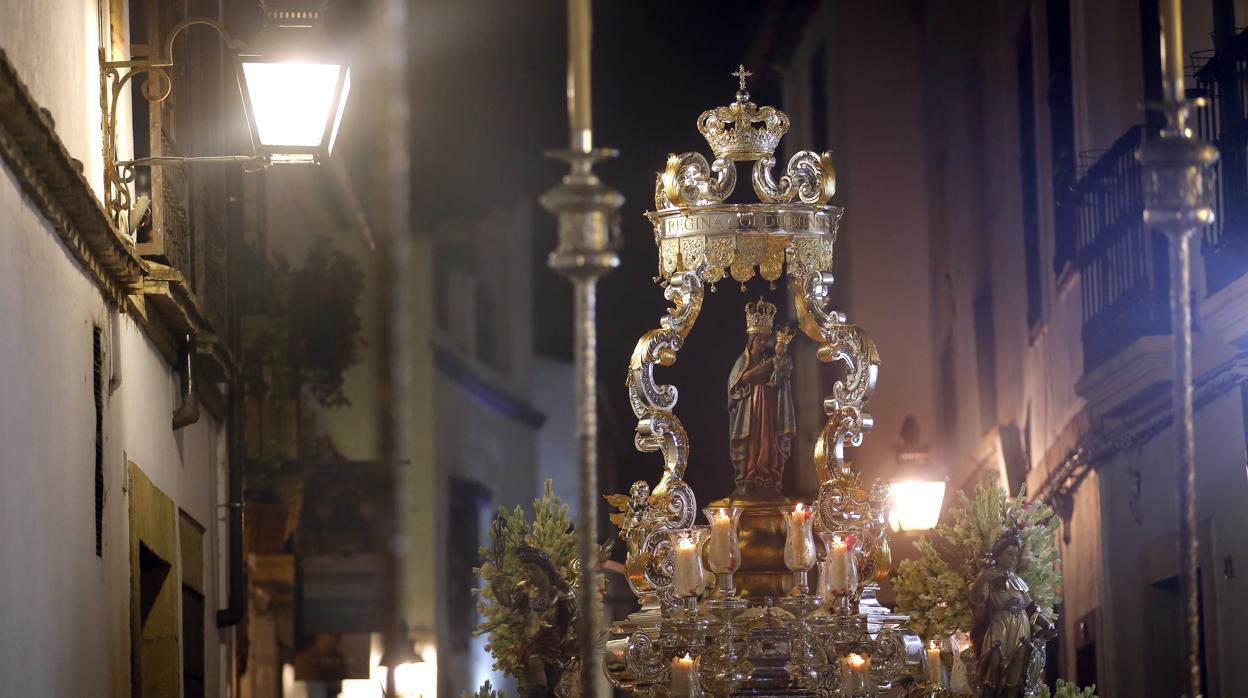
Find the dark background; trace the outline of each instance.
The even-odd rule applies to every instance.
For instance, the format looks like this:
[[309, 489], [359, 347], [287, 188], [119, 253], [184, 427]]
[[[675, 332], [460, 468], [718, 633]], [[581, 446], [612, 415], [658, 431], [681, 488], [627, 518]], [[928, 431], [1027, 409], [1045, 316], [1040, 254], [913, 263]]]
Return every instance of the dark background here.
[[[567, 166], [544, 158], [543, 151], [567, 147], [565, 7], [563, 3], [474, 2], [422, 5], [422, 40], [413, 57], [418, 101], [416, 134], [417, 180], [413, 194], [416, 228], [472, 219], [494, 207], [531, 203], [535, 234], [533, 249], [536, 342], [539, 353], [571, 360], [572, 310], [570, 283], [547, 268], [546, 256], [556, 245], [555, 219], [536, 204], [537, 198], [559, 181]], [[657, 255], [652, 230], [642, 213], [653, 208], [654, 179], [669, 152], [697, 151], [712, 156], [694, 121], [704, 110], [732, 102], [738, 85], [731, 73], [748, 58], [765, 5], [757, 2], [679, 3], [646, 1], [594, 3], [593, 94], [595, 146], [618, 148], [621, 156], [596, 168], [605, 183], [623, 192], [621, 266], [599, 282], [598, 318], [603, 490], [622, 492], [636, 478], [656, 482], [662, 467], [661, 455], [636, 452], [632, 442], [634, 419], [629, 408], [624, 383], [629, 357], [640, 335], [655, 327], [668, 306], [656, 282]], [[661, 372], [658, 380], [679, 386], [681, 398], [675, 410], [689, 433], [692, 446], [687, 480], [707, 503], [728, 493], [732, 486], [727, 444], [726, 383], [728, 372], [745, 343], [743, 304], [761, 294], [782, 303], [783, 289], [769, 292], [767, 282], [755, 278], [744, 295], [730, 278], [711, 294], [676, 366]], [[781, 106], [762, 66], [746, 66], [755, 73], [749, 87], [755, 103]], [[738, 196], [749, 191], [747, 168], [738, 172]]]

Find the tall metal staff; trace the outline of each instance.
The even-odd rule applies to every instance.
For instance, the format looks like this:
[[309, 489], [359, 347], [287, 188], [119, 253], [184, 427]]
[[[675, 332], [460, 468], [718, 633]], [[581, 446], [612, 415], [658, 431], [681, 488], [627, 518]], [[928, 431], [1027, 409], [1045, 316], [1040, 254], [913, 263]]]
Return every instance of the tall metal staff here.
[[[385, 471], [387, 500], [385, 512], [386, 536], [383, 563], [383, 609], [385, 657], [395, 657], [412, 651], [402, 618], [401, 579], [408, 547], [404, 532], [404, 517], [409, 508], [401, 465], [410, 455], [407, 422], [410, 417], [412, 305], [410, 275], [410, 114], [408, 82], [408, 49], [409, 43], [408, 0], [385, 0], [377, 7], [384, 32], [380, 54], [387, 91], [383, 102], [385, 127], [386, 227], [379, 244], [380, 300], [382, 315], [378, 385], [378, 438]], [[396, 666], [391, 663], [386, 672], [386, 696], [396, 696]]]
[[574, 307], [577, 435], [580, 476], [578, 550], [582, 563], [578, 597], [578, 634], [582, 695], [595, 696], [600, 671], [599, 626], [595, 606], [598, 574], [596, 547], [597, 500], [599, 490], [597, 482], [596, 337], [596, 279], [618, 265], [618, 212], [624, 201], [622, 194], [602, 184], [591, 169], [597, 161], [617, 155], [616, 150], [592, 148], [591, 72], [592, 0], [568, 0], [568, 61], [567, 92], [570, 121], [570, 149], [549, 154], [568, 163], [570, 170], [558, 185], [541, 196], [541, 204], [558, 217], [558, 246], [549, 256], [548, 265], [571, 280], [574, 286]]
[[1188, 698], [1201, 696], [1200, 631], [1197, 579], [1198, 572], [1194, 440], [1191, 310], [1191, 242], [1200, 227], [1214, 221], [1209, 170], [1218, 159], [1218, 149], [1193, 137], [1186, 123], [1191, 108], [1204, 106], [1204, 99], [1185, 100], [1180, 0], [1161, 0], [1160, 9], [1163, 103], [1149, 106], [1162, 112], [1167, 122], [1158, 137], [1145, 142], [1137, 156], [1145, 170], [1144, 195], [1145, 203], [1144, 222], [1167, 234], [1169, 242], [1170, 287], [1169, 293], [1173, 364], [1172, 397], [1178, 461], [1180, 592], [1183, 615], [1183, 663], [1185, 693]]

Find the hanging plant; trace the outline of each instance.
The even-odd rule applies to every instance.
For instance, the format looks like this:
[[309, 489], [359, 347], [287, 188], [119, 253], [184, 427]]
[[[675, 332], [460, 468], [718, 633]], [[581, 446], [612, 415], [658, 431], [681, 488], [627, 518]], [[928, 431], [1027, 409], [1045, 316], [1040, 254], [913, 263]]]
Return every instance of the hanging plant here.
[[332, 247], [329, 237], [320, 236], [314, 242], [302, 266], [291, 274], [289, 302], [293, 359], [301, 383], [320, 404], [327, 407], [345, 406], [350, 404], [344, 392], [345, 372], [360, 361], [360, 352], [365, 345], [361, 335], [362, 321], [357, 311], [358, 302], [363, 290], [364, 274], [359, 264], [352, 257]]

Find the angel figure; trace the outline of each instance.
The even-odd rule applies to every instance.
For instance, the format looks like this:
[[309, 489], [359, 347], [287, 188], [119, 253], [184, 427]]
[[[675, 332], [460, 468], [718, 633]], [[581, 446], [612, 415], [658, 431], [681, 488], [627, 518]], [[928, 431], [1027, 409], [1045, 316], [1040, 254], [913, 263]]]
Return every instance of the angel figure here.
[[628, 495], [616, 494], [604, 496], [607, 502], [618, 509], [617, 513], [610, 514], [610, 521], [620, 529], [620, 537], [627, 547], [626, 574], [630, 583], [636, 588], [644, 578], [644, 568], [647, 560], [643, 554], [643, 547], [655, 524], [648, 520], [650, 509], [650, 488], [646, 481], [639, 480], [632, 484]]
[[523, 578], [510, 586], [501, 575], [492, 581], [494, 594], [499, 603], [524, 616], [523, 641], [518, 652], [525, 672], [519, 679], [521, 695], [531, 698], [547, 698], [565, 693], [570, 676], [564, 676], [574, 663], [573, 655], [575, 648], [570, 646], [570, 632], [577, 608], [573, 590], [547, 554], [528, 545], [521, 545], [515, 552], [524, 571]]
[[977, 677], [984, 698], [1015, 698], [1023, 695], [1036, 646], [1041, 646], [1055, 635], [1052, 621], [1040, 613], [1038, 605], [1030, 598], [1028, 585], [1015, 573], [1022, 559], [1023, 543], [1021, 535], [1011, 526], [994, 544], [986, 565], [972, 585], [970, 595], [974, 618], [973, 638], [978, 658]]

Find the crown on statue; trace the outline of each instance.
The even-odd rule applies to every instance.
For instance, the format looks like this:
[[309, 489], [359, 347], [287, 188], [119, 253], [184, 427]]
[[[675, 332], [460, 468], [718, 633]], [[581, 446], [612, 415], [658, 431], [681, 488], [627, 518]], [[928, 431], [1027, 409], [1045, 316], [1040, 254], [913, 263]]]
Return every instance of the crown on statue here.
[[762, 334], [771, 335], [777, 309], [775, 305], [760, 298], [758, 301], [749, 303], [745, 305], [747, 335]]
[[746, 161], [757, 160], [772, 156], [783, 136], [788, 132], [790, 123], [787, 114], [769, 106], [759, 108], [751, 101], [744, 81], [752, 74], [742, 66], [733, 75], [739, 78], [739, 89], [734, 103], [704, 112], [698, 119], [698, 128], [707, 141], [717, 158], [727, 157], [735, 161]]

